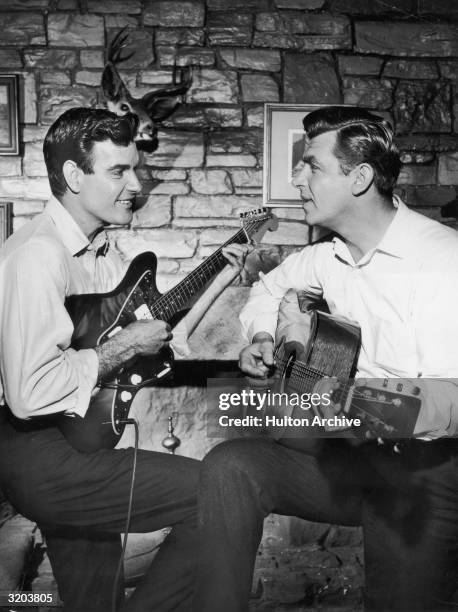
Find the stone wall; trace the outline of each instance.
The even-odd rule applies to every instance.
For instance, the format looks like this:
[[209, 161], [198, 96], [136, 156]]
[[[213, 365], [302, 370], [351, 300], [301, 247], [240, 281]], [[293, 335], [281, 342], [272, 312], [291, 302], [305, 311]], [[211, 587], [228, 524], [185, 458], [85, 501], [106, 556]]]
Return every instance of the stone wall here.
[[[14, 229], [42, 209], [49, 192], [41, 151], [43, 136], [50, 123], [64, 110], [75, 105], [104, 104], [99, 86], [106, 44], [121, 27], [127, 26], [134, 56], [119, 68], [132, 93], [137, 96], [170, 83], [185, 66], [192, 70], [193, 82], [180, 109], [160, 128], [160, 147], [154, 154], [144, 155], [141, 171], [144, 205], [136, 214], [131, 228], [113, 232], [118, 248], [126, 258], [152, 247], [160, 258], [159, 281], [162, 288], [173, 284], [232, 234], [238, 224], [236, 213], [262, 205], [263, 102], [360, 104], [384, 113], [394, 121], [405, 161], [398, 188], [409, 204], [438, 219], [441, 205], [454, 200], [458, 173], [458, 11], [455, 1], [394, 0], [390, 2], [353, 0], [191, 0], [14, 0], [0, 2], [3, 33], [0, 43], [0, 72], [19, 74], [21, 156], [0, 158], [0, 200], [14, 201]], [[301, 210], [279, 210], [280, 231], [267, 237], [264, 254], [270, 264], [308, 241]]]
[[[0, 40], [0, 73], [18, 74], [20, 87], [20, 156], [0, 158], [0, 201], [13, 201], [14, 230], [42, 209], [50, 192], [40, 147], [49, 124], [67, 108], [79, 105], [104, 105], [99, 85], [105, 59], [105, 46], [122, 27], [128, 27], [132, 57], [119, 69], [132, 94], [138, 97], [173, 82], [183, 69], [191, 69], [193, 82], [178, 111], [160, 127], [158, 151], [143, 155], [140, 177], [143, 184], [143, 207], [136, 211], [131, 228], [112, 230], [112, 237], [125, 259], [150, 248], [159, 256], [159, 288], [172, 286], [237, 230], [237, 213], [262, 206], [263, 102], [356, 104], [380, 111], [394, 122], [404, 162], [398, 190], [410, 206], [453, 225], [453, 217], [442, 219], [440, 207], [455, 200], [458, 177], [458, 3], [451, 0], [0, 0], [0, 18], [3, 24]], [[272, 517], [268, 526], [256, 573], [266, 597], [291, 602], [334, 585], [340, 593], [348, 592], [347, 578], [356, 591], [361, 583], [360, 532]], [[205, 436], [205, 389], [197, 384], [141, 392], [132, 412], [142, 418], [141, 445], [159, 450], [166, 431], [167, 417], [179, 406], [177, 432], [182, 439], [181, 454], [201, 457], [216, 441]], [[191, 344], [193, 357], [234, 359], [241, 343], [234, 317], [244, 299], [246, 288], [232, 287], [219, 299]], [[278, 210], [280, 230], [267, 236], [258, 254], [252, 256], [251, 269], [269, 268], [290, 252], [307, 244], [308, 234], [301, 209]], [[303, 582], [304, 566], [296, 567], [297, 546], [310, 546], [306, 557], [315, 569], [305, 569], [311, 583]], [[294, 573], [292, 588], [285, 589], [285, 580]], [[130, 443], [130, 431], [122, 443]], [[339, 551], [329, 557], [328, 548]]]

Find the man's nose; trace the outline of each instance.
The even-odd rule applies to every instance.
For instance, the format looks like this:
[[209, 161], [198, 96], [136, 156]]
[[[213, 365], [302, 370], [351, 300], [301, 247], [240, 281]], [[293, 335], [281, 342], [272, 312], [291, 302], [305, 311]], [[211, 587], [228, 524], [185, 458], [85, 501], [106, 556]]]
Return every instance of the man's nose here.
[[295, 187], [299, 187], [307, 184], [306, 168], [306, 164], [301, 161], [292, 169], [292, 183]]
[[135, 193], [140, 193], [141, 191], [141, 185], [135, 171], [133, 170], [132, 170], [129, 176], [129, 180], [127, 184], [127, 189], [132, 192]]

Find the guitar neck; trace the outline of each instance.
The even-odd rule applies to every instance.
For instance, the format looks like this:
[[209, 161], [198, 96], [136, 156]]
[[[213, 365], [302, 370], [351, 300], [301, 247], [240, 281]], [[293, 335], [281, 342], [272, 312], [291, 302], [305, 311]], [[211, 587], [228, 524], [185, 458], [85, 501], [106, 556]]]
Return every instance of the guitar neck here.
[[222, 250], [225, 246], [235, 243], [240, 244], [244, 244], [248, 242], [250, 238], [259, 228], [264, 221], [255, 220], [247, 222], [243, 228], [242, 228], [216, 251], [208, 257], [194, 270], [179, 283], [154, 302], [150, 307], [153, 317], [168, 322], [170, 322], [177, 313], [187, 306], [190, 300], [202, 290], [210, 280], [224, 268], [227, 263], [227, 259], [223, 255]]

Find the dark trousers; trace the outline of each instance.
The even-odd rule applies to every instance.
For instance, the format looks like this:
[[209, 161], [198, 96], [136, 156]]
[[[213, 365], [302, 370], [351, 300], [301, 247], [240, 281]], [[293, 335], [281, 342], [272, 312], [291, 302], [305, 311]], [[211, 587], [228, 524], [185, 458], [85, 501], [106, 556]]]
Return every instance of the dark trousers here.
[[[8, 419], [4, 410], [0, 415], [0, 486], [8, 498], [22, 514], [38, 524], [45, 535], [50, 559], [66, 612], [109, 612], [111, 608], [111, 595], [114, 577], [121, 549], [119, 535], [125, 527], [134, 449], [103, 450], [90, 454], [80, 453], [70, 446], [57, 428], [48, 426], [34, 428]], [[140, 450], [138, 454], [131, 526], [131, 532], [149, 532], [169, 526], [174, 527], [161, 547], [148, 572], [136, 589], [133, 596], [121, 609], [126, 612], [189, 611], [194, 582], [194, 565], [196, 542], [196, 498], [199, 461], [163, 453]], [[122, 601], [122, 580], [118, 598]]]
[[264, 519], [271, 512], [334, 524], [363, 525], [365, 557], [365, 602], [367, 610], [401, 611], [449, 609], [452, 594], [458, 586], [458, 472], [457, 439], [429, 443], [414, 441], [396, 454], [391, 446], [379, 446], [374, 440], [353, 448], [346, 440], [326, 440], [316, 454], [307, 454], [286, 448], [271, 440], [257, 438], [229, 441], [213, 449], [205, 459], [201, 469], [199, 512], [199, 546], [201, 551], [194, 608], [195, 612], [243, 612], [247, 610], [257, 549], [261, 539]]

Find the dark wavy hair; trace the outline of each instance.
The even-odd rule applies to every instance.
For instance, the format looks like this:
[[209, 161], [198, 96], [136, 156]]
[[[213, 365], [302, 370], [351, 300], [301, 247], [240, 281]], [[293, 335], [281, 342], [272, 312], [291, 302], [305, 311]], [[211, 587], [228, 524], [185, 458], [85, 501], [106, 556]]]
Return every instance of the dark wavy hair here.
[[72, 160], [87, 174], [93, 173], [93, 167], [92, 152], [94, 143], [109, 140], [119, 146], [127, 146], [134, 140], [138, 126], [138, 117], [130, 113], [120, 116], [104, 109], [78, 107], [67, 110], [52, 124], [48, 131], [43, 144], [43, 152], [48, 174], [51, 190], [55, 197], [60, 197], [66, 192], [67, 186], [62, 170], [65, 160]]
[[394, 133], [391, 124], [384, 119], [362, 108], [338, 106], [332, 106], [325, 108], [321, 108], [308, 114], [303, 120], [303, 125], [308, 137], [313, 138], [327, 132], [336, 131], [336, 140], [334, 148], [334, 154], [339, 161], [342, 172], [346, 175], [359, 164], [365, 162], [371, 165], [374, 171], [374, 185], [383, 196], [392, 197], [393, 190], [400, 172], [401, 162], [398, 149], [393, 140]]

